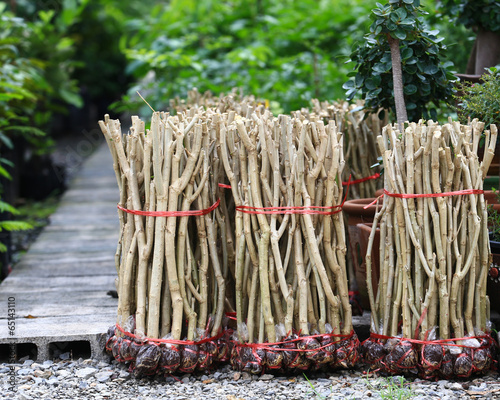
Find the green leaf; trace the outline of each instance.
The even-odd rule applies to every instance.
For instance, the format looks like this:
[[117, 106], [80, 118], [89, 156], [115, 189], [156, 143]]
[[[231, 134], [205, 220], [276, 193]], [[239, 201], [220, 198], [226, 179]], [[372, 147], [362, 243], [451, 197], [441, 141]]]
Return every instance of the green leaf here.
[[367, 94], [366, 98], [368, 99], [375, 98], [382, 92], [382, 88], [377, 88], [379, 89], [371, 90], [367, 93]]
[[372, 69], [373, 69], [373, 71], [380, 73], [384, 73], [390, 70], [385, 67], [386, 64], [378, 63], [374, 65]]
[[424, 67], [424, 71], [426, 74], [433, 75], [438, 72], [439, 68], [437, 65], [433, 64], [429, 64]]
[[0, 165], [0, 176], [2, 176], [10, 180], [12, 179], [10, 174], [4, 167]]
[[417, 105], [415, 103], [409, 102], [407, 103], [406, 104], [406, 109], [409, 110], [413, 110], [417, 108]]
[[0, 221], [0, 231], [4, 230], [9, 231], [20, 231], [32, 229], [33, 227], [32, 225], [26, 222], [22, 221]]
[[445, 69], [447, 69], [454, 66], [454, 63], [452, 61], [448, 61], [444, 63], [443, 63], [442, 67]]
[[14, 162], [11, 161], [5, 158], [1, 157], [0, 158], [0, 163], [8, 166], [14, 168], [15, 165]]
[[0, 141], [10, 149], [14, 148], [13, 147], [13, 144], [10, 138], [4, 134], [4, 133], [0, 131]]
[[4, 253], [5, 251], [6, 253], [7, 249], [6, 245], [0, 242], [0, 252]]
[[403, 47], [401, 51], [401, 59], [404, 61], [408, 59], [413, 56], [413, 49], [409, 47]]
[[83, 101], [82, 97], [78, 94], [70, 91], [66, 89], [62, 89], [60, 92], [61, 98], [68, 103], [75, 106], [75, 107], [79, 108], [83, 107]]
[[0, 93], [0, 101], [8, 101], [16, 99], [19, 100], [23, 99], [24, 97], [23, 95], [16, 93]]
[[365, 78], [362, 74], [358, 73], [355, 78], [355, 85], [356, 87], [360, 87], [362, 86], [365, 79]]
[[414, 74], [416, 73], [418, 69], [416, 64], [412, 64], [408, 65], [407, 63], [404, 68], [404, 72], [410, 74]]
[[46, 134], [45, 132], [40, 129], [36, 127], [28, 126], [10, 126], [6, 128], [3, 130], [8, 131], [15, 131], [24, 134], [28, 134], [36, 136], [45, 136]]
[[0, 200], [0, 213], [6, 212], [10, 213], [14, 215], [18, 215], [19, 213], [19, 212], [16, 208], [9, 204], [5, 202]]
[[418, 89], [417, 90], [417, 86], [413, 84], [409, 84], [404, 86], [404, 94], [407, 95], [412, 95], [416, 93]]
[[391, 31], [393, 31], [397, 29], [397, 25], [392, 21], [388, 21], [386, 25], [388, 30]]
[[348, 80], [350, 81], [345, 82], [342, 87], [342, 88], [346, 90], [353, 89], [355, 88], [355, 82], [352, 80]]
[[412, 25], [412, 27], [415, 23], [415, 19], [412, 17], [408, 17], [406, 18], [400, 22], [400, 25]]
[[407, 36], [406, 32], [403, 29], [399, 28], [398, 29], [391, 33], [391, 36], [395, 37], [400, 40], [405, 40]]
[[374, 90], [377, 86], [375, 82], [374, 78], [369, 78], [365, 80], [365, 87], [369, 90]]
[[407, 17], [407, 13], [405, 9], [401, 7], [402, 8], [399, 8], [395, 11], [401, 21]]

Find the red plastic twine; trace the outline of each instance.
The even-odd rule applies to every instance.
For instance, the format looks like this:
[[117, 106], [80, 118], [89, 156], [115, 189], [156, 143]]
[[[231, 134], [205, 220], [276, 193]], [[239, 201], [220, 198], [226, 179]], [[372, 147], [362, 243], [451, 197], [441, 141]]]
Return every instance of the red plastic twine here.
[[218, 199], [212, 206], [206, 209], [199, 210], [177, 211], [152, 211], [130, 210], [123, 207], [118, 204], [117, 208], [127, 213], [135, 215], [154, 217], [176, 217], [199, 216], [203, 216], [210, 213], [218, 207], [220, 203], [220, 199]]
[[262, 349], [272, 351], [282, 351], [287, 352], [291, 351], [302, 352], [318, 352], [323, 349], [327, 347], [332, 345], [332, 343], [328, 343], [324, 345], [317, 348], [311, 349], [307, 349], [287, 348], [273, 347], [279, 345], [302, 341], [302, 340], [310, 338], [315, 338], [336, 337], [341, 339], [341, 341], [353, 339], [355, 332], [351, 330], [350, 334], [346, 335], [330, 333], [331, 334], [320, 334], [305, 336], [300, 336], [291, 340], [284, 341], [272, 343], [242, 343], [234, 342], [234, 345], [238, 347], [246, 347], [254, 349]]
[[377, 197], [374, 201], [367, 205], [362, 208], [366, 209], [373, 205], [384, 195], [397, 198], [403, 198], [407, 199], [414, 198], [429, 198], [446, 197], [458, 195], [483, 194], [484, 194], [484, 190], [474, 189], [468, 189], [456, 191], [439, 193], [421, 194], [412, 194], [392, 193], [388, 191], [384, 188], [383, 191], [383, 195]]
[[[347, 197], [349, 186], [351, 182], [350, 176], [347, 184], [347, 188], [345, 196], [341, 204], [332, 206], [292, 206], [270, 207], [255, 207], [239, 205], [235, 207], [236, 210], [247, 214], [278, 214], [285, 215], [283, 214], [318, 215], [332, 215], [341, 212]], [[219, 184], [219, 187], [224, 188], [231, 188], [231, 185]]]
[[437, 193], [423, 194], [407, 194], [393, 193], [389, 192], [384, 188], [384, 194], [391, 197], [402, 198], [428, 198], [445, 197], [457, 195], [481, 194], [483, 194], [485, 190], [473, 189], [468, 189], [450, 192]]
[[381, 176], [380, 173], [375, 173], [373, 175], [355, 180], [346, 182], [342, 182], [342, 185], [347, 186], [350, 184], [357, 184], [370, 180], [377, 179]]
[[139, 337], [129, 332], [127, 332], [118, 324], [116, 324], [116, 328], [123, 334], [128, 337], [132, 339], [136, 339], [140, 341], [158, 343], [163, 343], [181, 345], [197, 345], [217, 340], [224, 336], [225, 332], [221, 331], [217, 336], [212, 337], [208, 337], [199, 341], [180, 340], [166, 339], [144, 338]]
[[[415, 344], [420, 344], [424, 345], [435, 344], [446, 346], [452, 346], [464, 348], [477, 349], [481, 349], [488, 348], [491, 343], [494, 342], [493, 338], [489, 335], [474, 336], [458, 338], [447, 339], [429, 340], [421, 340], [409, 338], [397, 337], [389, 336], [373, 333], [371, 332], [369, 340], [373, 338], [376, 339], [388, 340], [391, 339], [396, 339], [400, 341], [406, 341]], [[456, 341], [464, 341], [470, 339], [487, 339], [488, 344], [477, 347], [453, 343]]]

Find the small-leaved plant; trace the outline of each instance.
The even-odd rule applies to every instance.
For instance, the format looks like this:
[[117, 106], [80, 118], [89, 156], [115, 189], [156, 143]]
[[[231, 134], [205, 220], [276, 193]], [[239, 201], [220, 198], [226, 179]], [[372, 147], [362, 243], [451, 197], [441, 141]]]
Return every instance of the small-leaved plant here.
[[371, 17], [373, 22], [363, 44], [354, 46], [351, 55], [351, 61], [355, 62], [355, 71], [351, 74], [353, 78], [344, 84], [348, 101], [359, 93], [365, 101], [365, 107], [376, 113], [380, 108], [395, 110], [400, 125], [407, 120], [416, 121], [423, 117], [437, 119], [436, 109], [441, 101], [449, 103], [452, 99], [453, 87], [452, 82], [456, 79], [452, 71], [453, 62], [442, 63], [440, 59], [446, 47], [441, 43], [443, 39], [437, 36], [438, 32], [428, 30], [423, 16], [427, 14], [422, 8], [419, 0], [389, 0], [388, 4], [383, 5], [378, 2], [376, 8], [372, 10]]
[[[12, 220], [9, 218], [6, 220], [0, 220], [0, 232], [5, 231], [15, 231], [28, 230], [34, 227], [29, 223], [24, 221], [20, 221]], [[5, 213], [5, 215], [18, 215], [19, 211], [14, 207], [1, 199], [1, 194], [0, 197], [0, 215]], [[7, 179], [11, 179], [11, 176], [7, 170], [2, 166], [10, 163], [9, 161], [1, 157], [0, 158], [0, 176]], [[0, 242], [0, 252], [6, 252], [8, 249], [5, 244]]]
[[500, 3], [496, 0], [440, 0], [439, 5], [442, 11], [452, 16], [456, 17], [458, 23], [460, 23], [469, 28], [480, 28], [492, 31], [500, 31]]
[[[500, 242], [500, 213], [494, 209], [492, 205], [488, 205], [488, 226], [490, 234], [490, 240], [497, 241], [495, 242]], [[497, 198], [497, 202], [500, 203], [500, 192], [494, 188], [491, 190], [496, 194]]]
[[367, 381], [367, 385], [371, 390], [378, 391], [381, 399], [386, 400], [409, 400], [416, 395], [408, 385], [403, 376], [393, 376], [395, 377], [381, 378], [374, 381]]
[[467, 124], [468, 118], [472, 119], [477, 118], [484, 123], [487, 130], [491, 123], [500, 126], [500, 68], [493, 67], [488, 69], [488, 73], [484, 74], [481, 79], [483, 83], [477, 84], [460, 83], [458, 86], [458, 94], [454, 96], [457, 101], [457, 114], [459, 119], [462, 124]]

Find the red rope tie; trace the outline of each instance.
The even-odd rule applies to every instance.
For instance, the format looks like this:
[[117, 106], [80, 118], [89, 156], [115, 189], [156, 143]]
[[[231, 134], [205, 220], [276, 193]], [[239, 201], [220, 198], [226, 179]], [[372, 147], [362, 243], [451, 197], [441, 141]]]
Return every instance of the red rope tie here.
[[391, 197], [400, 198], [429, 198], [446, 197], [458, 195], [480, 194], [484, 194], [484, 190], [474, 189], [468, 189], [456, 191], [439, 193], [419, 194], [409, 194], [393, 193], [389, 192], [384, 188], [384, 194]]
[[307, 338], [317, 338], [334, 337], [339, 338], [343, 341], [351, 340], [356, 332], [352, 331], [348, 335], [329, 333], [331, 334], [320, 334], [298, 337], [294, 339], [280, 342], [270, 343], [240, 343], [236, 342], [234, 343], [235, 347], [243, 348], [244, 347], [255, 349], [259, 348], [261, 349], [273, 351], [282, 351], [286, 352], [290, 351], [306, 353], [307, 352], [311, 352], [316, 353], [325, 348], [332, 345], [332, 343], [328, 343], [317, 348], [313, 349], [306, 349], [288, 348], [272, 347], [290, 343], [299, 342]]
[[320, 215], [332, 215], [341, 212], [343, 204], [329, 207], [327, 206], [299, 206], [295, 207], [291, 206], [275, 207], [262, 207], [240, 206], [235, 207], [236, 211], [239, 211], [248, 214], [292, 214], [309, 215], [313, 214]]
[[373, 175], [355, 180], [346, 182], [342, 182], [342, 185], [347, 186], [350, 184], [357, 184], [370, 180], [377, 179], [381, 176], [380, 173], [373, 174]]
[[[389, 336], [373, 333], [371, 333], [369, 339], [383, 339], [381, 340], [395, 339], [399, 341], [405, 341], [409, 342], [413, 344], [435, 344], [443, 346], [450, 346], [463, 348], [467, 348], [475, 350], [488, 348], [493, 340], [493, 338], [489, 335], [472, 336], [468, 337], [446, 339], [428, 340], [420, 340], [408, 338], [395, 337]], [[487, 343], [478, 347], [465, 345], [454, 343], [456, 341], [464, 341], [470, 339], [486, 339]]]
[[483, 194], [484, 194], [484, 190], [474, 189], [468, 189], [456, 191], [439, 193], [421, 194], [412, 194], [392, 193], [388, 191], [384, 188], [383, 193], [372, 202], [362, 208], [366, 209], [373, 205], [384, 195], [396, 198], [402, 198], [406, 199], [417, 198], [429, 198], [446, 197], [458, 195]]
[[176, 211], [152, 211], [130, 210], [123, 207], [118, 204], [117, 207], [120, 210], [130, 214], [143, 216], [154, 217], [176, 217], [199, 216], [203, 216], [208, 214], [214, 210], [218, 207], [220, 203], [220, 199], [218, 199], [212, 206], [206, 209], [198, 210]]
[[[247, 214], [264, 214], [268, 215], [273, 214], [282, 214], [280, 215], [289, 214], [312, 215], [332, 215], [341, 212], [344, 204], [347, 198], [349, 187], [351, 183], [351, 175], [347, 183], [346, 182], [347, 188], [344, 199], [341, 204], [332, 206], [292, 206], [270, 207], [255, 207], [239, 205], [235, 207], [236, 210]], [[219, 188], [231, 188], [231, 186], [229, 185], [219, 183]]]
[[142, 338], [124, 330], [119, 324], [116, 324], [116, 328], [124, 335], [132, 339], [136, 339], [142, 342], [147, 342], [155, 344], [160, 344], [162, 343], [178, 345], [198, 345], [212, 341], [218, 340], [224, 336], [225, 332], [223, 330], [217, 335], [213, 337], [208, 337], [198, 341], [182, 340], [166, 339], [146, 338]]

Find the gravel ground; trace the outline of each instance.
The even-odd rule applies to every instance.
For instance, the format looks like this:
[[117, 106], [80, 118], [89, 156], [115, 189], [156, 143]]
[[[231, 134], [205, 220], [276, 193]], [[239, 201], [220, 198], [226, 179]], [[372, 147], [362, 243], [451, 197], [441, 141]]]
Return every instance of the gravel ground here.
[[[188, 400], [195, 399], [230, 400], [271, 399], [275, 400], [316, 399], [348, 400], [377, 399], [412, 399], [416, 400], [433, 399], [449, 400], [468, 399], [500, 399], [500, 381], [496, 371], [484, 376], [464, 381], [447, 381], [443, 380], [432, 382], [416, 379], [404, 382], [403, 389], [397, 389], [391, 398], [390, 389], [400, 385], [402, 377], [394, 377], [388, 378], [368, 376], [361, 372], [339, 371], [333, 373], [307, 374], [308, 381], [304, 376], [283, 377], [267, 374], [256, 376], [232, 371], [228, 365], [205, 375], [182, 375], [175, 377], [133, 379], [125, 366], [114, 361], [110, 363], [88, 359], [70, 360], [67, 352], [60, 361], [46, 361], [40, 364], [28, 359], [21, 364], [13, 365], [14, 371], [6, 364], [0, 364], [0, 399], [94, 399], [98, 400], [147, 399], [157, 399]], [[15, 376], [15, 392], [11, 388], [12, 376]], [[396, 396], [407, 393], [409, 397]]]

